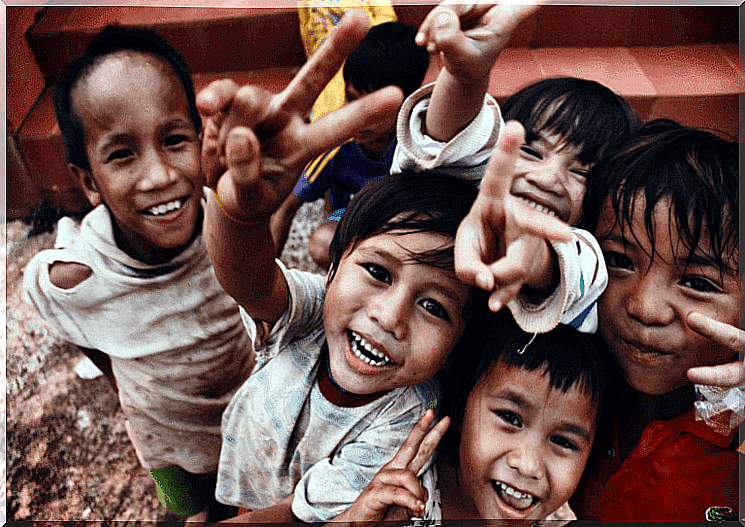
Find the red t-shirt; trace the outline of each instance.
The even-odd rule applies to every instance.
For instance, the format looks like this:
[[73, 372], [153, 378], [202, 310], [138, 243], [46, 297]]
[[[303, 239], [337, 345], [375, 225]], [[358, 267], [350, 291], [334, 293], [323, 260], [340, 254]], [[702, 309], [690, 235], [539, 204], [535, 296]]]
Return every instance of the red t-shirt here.
[[627, 459], [621, 462], [619, 453], [618, 422], [614, 423], [610, 436], [600, 446], [602, 451], [597, 461], [588, 465], [580, 485], [570, 503], [579, 520], [653, 521], [676, 520], [704, 520], [706, 511], [710, 506], [724, 506], [738, 512], [738, 455], [735, 442], [738, 430], [733, 430], [729, 436], [720, 435], [704, 422], [695, 420], [693, 406], [672, 419], [652, 421], [644, 431], [639, 442]]

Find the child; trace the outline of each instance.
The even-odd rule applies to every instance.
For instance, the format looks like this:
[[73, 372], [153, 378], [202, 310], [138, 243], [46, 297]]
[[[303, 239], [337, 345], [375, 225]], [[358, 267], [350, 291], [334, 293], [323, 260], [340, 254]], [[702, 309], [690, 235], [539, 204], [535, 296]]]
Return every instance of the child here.
[[[501, 211], [503, 224], [524, 211], [529, 219], [524, 225], [526, 231], [513, 239], [504, 235], [501, 244], [487, 242], [491, 232], [480, 229], [486, 220], [493, 221], [495, 197], [492, 186], [482, 183], [480, 198], [460, 231], [456, 265], [460, 277], [470, 283], [494, 292], [490, 305], [495, 312], [505, 304], [516, 310], [514, 296], [523, 289], [525, 276], [545, 275], [545, 289], [554, 294], [533, 296], [534, 303], [521, 306], [530, 310], [540, 304], [546, 317], [523, 326], [525, 331], [548, 331], [560, 321], [591, 332], [597, 325], [593, 300], [603, 289], [606, 277], [598, 245], [587, 232], [567, 230], [541, 211], [576, 226], [581, 216], [586, 170], [636, 126], [637, 118], [627, 102], [596, 82], [570, 78], [543, 80], [518, 92], [505, 105], [505, 117], [519, 120], [527, 128], [527, 141], [515, 157], [513, 178], [507, 188], [512, 206]], [[499, 107], [486, 92], [492, 66], [517, 24], [536, 10], [536, 6], [471, 6], [444, 2], [428, 15], [421, 27], [417, 42], [440, 54], [444, 65], [435, 85], [422, 88], [405, 101], [398, 119], [399, 144], [392, 170], [407, 168], [418, 170], [446, 166], [451, 173], [479, 181], [504, 127]], [[549, 231], [554, 242], [572, 238], [572, 243], [548, 244], [543, 238]], [[500, 267], [488, 268], [508, 252], [513, 260], [503, 260]], [[462, 30], [460, 24], [474, 18], [471, 29]], [[507, 261], [519, 261], [519, 265], [505, 267]], [[558, 276], [553, 261], [562, 268]], [[587, 303], [580, 298], [586, 292]], [[537, 238], [523, 234], [540, 234]]]
[[[724, 424], [718, 431], [697, 419], [694, 405], [717, 403], [698, 400], [687, 372], [691, 367], [719, 365], [737, 358], [737, 338], [727, 341], [726, 334], [715, 337], [716, 325], [732, 333], [740, 318], [741, 285], [738, 275], [739, 253], [738, 209], [738, 151], [718, 136], [660, 119], [649, 123], [614, 156], [597, 165], [590, 176], [585, 207], [587, 226], [597, 234], [609, 271], [609, 286], [599, 302], [600, 334], [623, 374], [623, 401], [614, 417], [614, 428], [602, 447], [606, 454], [590, 469], [574, 504], [578, 516], [589, 519], [645, 520], [704, 520], [708, 507], [717, 506], [738, 510], [738, 462], [736, 448], [737, 421]], [[732, 413], [742, 413], [742, 396], [734, 392], [723, 398]], [[714, 333], [705, 327], [715, 324]]]
[[25, 278], [26, 295], [55, 330], [67, 340], [109, 358], [122, 408], [127, 418], [127, 430], [140, 461], [156, 481], [161, 499], [172, 511], [189, 516], [210, 506], [213, 520], [220, 513], [213, 497], [221, 441], [220, 420], [223, 409], [253, 368], [254, 357], [236, 304], [219, 286], [201, 238], [204, 188], [200, 160], [200, 121], [188, 67], [174, 49], [154, 33], [108, 26], [92, 41], [86, 53], [68, 67], [57, 88], [55, 103], [70, 166], [94, 209], [78, 225], [65, 218], [60, 223], [56, 249], [40, 252], [27, 267]]
[[[329, 267], [328, 249], [338, 222], [352, 195], [368, 182], [375, 178], [389, 173], [395, 146], [395, 123], [385, 124], [362, 130], [350, 141], [323, 154], [308, 164], [294, 190], [275, 214], [272, 225], [277, 253], [281, 254], [294, 216], [302, 203], [314, 201], [322, 197], [328, 191], [332, 214], [311, 235], [308, 247], [309, 254], [318, 265], [325, 269]], [[372, 27], [366, 37], [347, 59], [343, 68], [343, 78], [346, 86], [345, 99], [347, 103], [387, 85], [399, 86], [406, 97], [420, 87], [429, 65], [429, 53], [415, 44], [416, 29], [397, 22], [387, 22]]]
[[[438, 463], [440, 507], [427, 520], [475, 519], [508, 520], [516, 525], [531, 524], [537, 520], [576, 520], [566, 503], [576, 488], [590, 455], [600, 413], [606, 381], [602, 361], [590, 337], [562, 325], [547, 333], [534, 337], [521, 331], [508, 316], [499, 316], [484, 347], [454, 363], [444, 387], [446, 407], [453, 421], [441, 450]], [[403, 519], [420, 514], [427, 495], [416, 477], [422, 459], [430, 455], [447, 422], [433, 429], [427, 437], [417, 428], [395, 460], [379, 472], [351, 508], [335, 521], [373, 521]], [[408, 454], [419, 451], [410, 464], [400, 463], [408, 448]]]
[[468, 345], [462, 336], [471, 308], [478, 314], [478, 301], [471, 301], [471, 290], [454, 277], [450, 250], [457, 226], [470, 207], [477, 190], [469, 183], [434, 173], [378, 178], [356, 194], [335, 235], [331, 271], [327, 283], [315, 275], [284, 270], [274, 259], [269, 219], [309, 157], [362, 128], [400, 106], [397, 88], [385, 88], [308, 125], [301, 118], [352, 43], [351, 32], [360, 28], [360, 18], [351, 12], [285, 91], [273, 97], [257, 87], [240, 88], [228, 81], [217, 81], [200, 94], [200, 107], [209, 118], [205, 134], [204, 166], [215, 195], [207, 211], [206, 238], [220, 281], [245, 309], [244, 321], [267, 356], [224, 414], [225, 439], [217, 491], [219, 501], [252, 509], [235, 522], [328, 521], [343, 511], [392, 456], [427, 407], [437, 402], [421, 385], [438, 371], [457, 342]]

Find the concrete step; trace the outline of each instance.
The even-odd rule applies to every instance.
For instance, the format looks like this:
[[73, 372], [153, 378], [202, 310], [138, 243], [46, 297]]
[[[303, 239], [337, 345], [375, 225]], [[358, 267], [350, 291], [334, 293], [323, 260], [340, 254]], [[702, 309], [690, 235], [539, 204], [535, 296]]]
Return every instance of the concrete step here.
[[[739, 131], [737, 94], [744, 91], [737, 41], [738, 15], [736, 7], [551, 6], [545, 6], [517, 29], [492, 74], [489, 91], [500, 103], [525, 84], [548, 76], [571, 75], [598, 80], [629, 100], [643, 118], [669, 117], [691, 125], [717, 128], [736, 137]], [[8, 122], [14, 144], [25, 162], [26, 179], [38, 188], [38, 196], [66, 209], [76, 210], [81, 201], [71, 174], [67, 171], [63, 145], [51, 103], [54, 86], [69, 59], [82, 53], [92, 37], [108, 23], [151, 28], [165, 37], [182, 53], [193, 71], [197, 90], [216, 78], [231, 76], [239, 83], [254, 82], [277, 92], [286, 85], [305, 59], [298, 28], [298, 17], [295, 2], [286, 2], [280, 7], [267, 8], [264, 0], [242, 0], [240, 8], [200, 8], [168, 7], [169, 1], [159, 1], [160, 7], [8, 7], [8, 21], [18, 21], [17, 33], [21, 36], [27, 27], [25, 41], [19, 46], [12, 45], [10, 28], [8, 48], [24, 61], [8, 61]], [[393, 0], [399, 20], [417, 27], [436, 2], [415, 5]], [[435, 79], [440, 65], [434, 59], [426, 80]], [[36, 65], [22, 67], [33, 55]]]

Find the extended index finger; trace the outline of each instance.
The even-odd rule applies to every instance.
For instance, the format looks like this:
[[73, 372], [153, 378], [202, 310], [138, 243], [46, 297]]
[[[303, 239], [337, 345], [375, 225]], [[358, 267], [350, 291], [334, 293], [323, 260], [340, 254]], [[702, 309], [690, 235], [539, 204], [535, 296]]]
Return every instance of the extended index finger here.
[[686, 321], [689, 327], [698, 333], [712, 341], [733, 351], [742, 353], [745, 342], [745, 332], [737, 327], [718, 321], [712, 318], [697, 312], [692, 312], [687, 316]]
[[418, 475], [421, 470], [431, 458], [437, 446], [444, 435], [449, 425], [450, 421], [449, 417], [444, 417], [430, 430], [421, 442], [418, 448], [414, 459], [409, 463], [407, 468]]
[[406, 440], [389, 464], [388, 466], [392, 468], [403, 469], [407, 468], [412, 461], [417, 455], [419, 448], [427, 434], [428, 430], [434, 419], [434, 410], [428, 409], [422, 416], [409, 434]]
[[305, 136], [305, 145], [308, 152], [319, 154], [347, 140], [361, 130], [373, 125], [377, 127], [383, 123], [386, 128], [393, 125], [398, 111], [402, 102], [402, 93], [399, 88], [390, 86], [377, 91], [342, 107], [309, 124]]
[[369, 17], [362, 10], [349, 10], [339, 24], [331, 33], [327, 39], [311, 56], [302, 68], [276, 100], [277, 110], [305, 114], [309, 111], [320, 93], [341, 67], [349, 53], [358, 45], [368, 32], [370, 27]]

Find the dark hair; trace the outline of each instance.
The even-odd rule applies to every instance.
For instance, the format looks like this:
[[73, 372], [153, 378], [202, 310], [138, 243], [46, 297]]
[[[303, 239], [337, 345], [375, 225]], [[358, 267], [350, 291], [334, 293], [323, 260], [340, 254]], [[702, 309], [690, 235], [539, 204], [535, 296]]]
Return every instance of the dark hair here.
[[373, 26], [360, 44], [349, 54], [343, 68], [343, 77], [346, 84], [361, 92], [371, 92], [391, 84], [400, 87], [406, 97], [420, 87], [422, 83], [429, 66], [429, 54], [425, 48], [414, 43], [417, 29], [397, 22], [388, 22]]
[[353, 249], [362, 241], [372, 236], [396, 230], [412, 232], [433, 232], [446, 235], [453, 240], [436, 250], [422, 254], [412, 254], [412, 258], [419, 262], [449, 270], [454, 270], [454, 240], [459, 225], [470, 210], [478, 191], [474, 184], [437, 172], [416, 173], [407, 171], [400, 174], [382, 176], [366, 184], [351, 200], [336, 230], [330, 246], [330, 264], [329, 282], [333, 279], [342, 256]]
[[[609, 203], [621, 228], [629, 228], [632, 232], [634, 205], [637, 198], [643, 196], [646, 206], [644, 221], [649, 242], [655, 247], [655, 237], [653, 217], [656, 204], [661, 200], [669, 198], [671, 203], [670, 220], [676, 219], [680, 237], [688, 251], [686, 266], [696, 257], [704, 257], [722, 271], [736, 270], [739, 259], [738, 145], [709, 132], [688, 127], [666, 119], [660, 119], [645, 124], [637, 134], [624, 143], [618, 153], [602, 161], [590, 171], [595, 175], [588, 178], [584, 207], [584, 227], [591, 232], [596, 231], [604, 203]], [[698, 247], [705, 235], [709, 254], [704, 254]]]
[[100, 61], [104, 57], [120, 51], [129, 50], [150, 54], [162, 59], [169, 63], [180, 80], [185, 92], [189, 109], [189, 115], [198, 134], [201, 128], [201, 119], [197, 109], [193, 84], [188, 66], [178, 52], [166, 40], [149, 30], [108, 25], [90, 43], [85, 53], [73, 60], [64, 72], [56, 89], [54, 100], [57, 118], [66, 147], [67, 157], [69, 162], [85, 170], [91, 170], [86, 151], [84, 128], [79, 116], [74, 112], [72, 101], [72, 91], [80, 80], [85, 78]]
[[[596, 424], [600, 423], [602, 406], [607, 384], [606, 372], [600, 352], [591, 336], [580, 332], [569, 326], [561, 325], [546, 333], [534, 335], [522, 331], [506, 309], [492, 315], [483, 333], [487, 336], [480, 347], [461, 357], [453, 357], [450, 368], [443, 373], [443, 408], [453, 421], [442, 453], [455, 462], [458, 456], [461, 428], [469, 396], [479, 382], [487, 376], [499, 362], [510, 368], [520, 368], [530, 371], [540, 371], [544, 376], [548, 375], [551, 387], [565, 393], [576, 386], [589, 396], [598, 410]], [[523, 353], [517, 352], [525, 347]]]
[[567, 144], [577, 146], [580, 150], [579, 160], [585, 164], [595, 164], [624, 137], [637, 129], [639, 125], [639, 118], [628, 102], [608, 88], [594, 81], [571, 77], [557, 77], [539, 81], [521, 89], [509, 98], [503, 106], [503, 115], [505, 120], [516, 120], [522, 124], [526, 132], [526, 142], [530, 143], [537, 138], [539, 131], [551, 132], [559, 135]]

